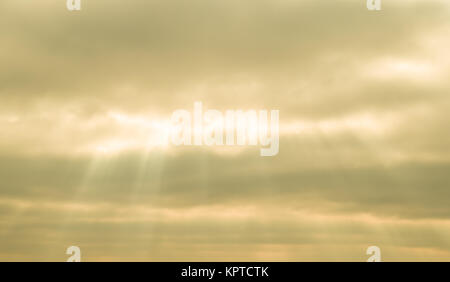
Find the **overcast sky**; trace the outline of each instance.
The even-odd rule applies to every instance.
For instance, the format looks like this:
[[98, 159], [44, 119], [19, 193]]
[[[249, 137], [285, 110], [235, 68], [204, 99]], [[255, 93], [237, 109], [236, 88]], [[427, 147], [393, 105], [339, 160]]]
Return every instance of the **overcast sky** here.
[[[65, 249], [73, 245], [81, 247], [83, 261], [326, 261], [335, 260], [366, 261], [366, 248], [373, 245], [381, 247], [383, 261], [450, 260], [450, 133], [449, 129], [450, 89], [450, 2], [446, 0], [382, 0], [382, 11], [367, 11], [365, 0], [158, 0], [82, 0], [82, 11], [68, 12], [63, 1], [0, 0], [0, 260], [41, 261], [66, 261]], [[258, 147], [193, 147], [149, 146], [149, 141], [159, 137], [158, 127], [178, 108], [192, 110], [195, 101], [201, 101], [206, 109], [280, 110], [280, 153], [273, 157], [260, 157]]]

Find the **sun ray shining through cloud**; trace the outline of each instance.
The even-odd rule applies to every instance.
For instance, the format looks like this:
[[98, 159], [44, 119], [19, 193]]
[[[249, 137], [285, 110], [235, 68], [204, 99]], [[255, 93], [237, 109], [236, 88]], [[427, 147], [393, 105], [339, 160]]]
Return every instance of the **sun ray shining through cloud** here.
[[[1, 0], [0, 14], [0, 261], [66, 261], [66, 247], [76, 245], [83, 249], [83, 261], [366, 261], [365, 249], [372, 244], [381, 247], [384, 261], [450, 261], [450, 135], [448, 131], [450, 76], [450, 0], [383, 0], [382, 11], [369, 11], [363, 1], [291, 0], [260, 0], [136, 1], [104, 0], [88, 1], [81, 11], [69, 12], [61, 1]], [[190, 144], [174, 145], [173, 134], [179, 133], [180, 125], [172, 120], [174, 113], [184, 108], [190, 117]], [[226, 123], [226, 112], [257, 112], [258, 121]], [[245, 127], [245, 145], [227, 145], [226, 133]], [[261, 150], [274, 139], [260, 137], [275, 131], [278, 139], [276, 155], [261, 157]], [[261, 125], [266, 110], [269, 126], [276, 110], [279, 128]], [[202, 124], [194, 123], [196, 103], [202, 103]]]

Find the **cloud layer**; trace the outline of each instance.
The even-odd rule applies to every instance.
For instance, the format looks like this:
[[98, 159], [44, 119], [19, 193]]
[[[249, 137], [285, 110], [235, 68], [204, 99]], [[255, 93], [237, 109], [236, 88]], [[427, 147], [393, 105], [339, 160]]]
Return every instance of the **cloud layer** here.
[[[450, 136], [448, 126], [450, 58], [449, 51], [450, 6], [448, 1], [384, 1], [382, 12], [369, 12], [362, 1], [273, 1], [181, 1], [83, 1], [82, 12], [67, 12], [64, 4], [53, 1], [4, 0], [0, 7], [0, 260], [64, 261], [67, 246], [81, 246], [83, 260], [243, 261], [366, 260], [365, 251], [369, 245], [379, 245], [384, 260], [450, 260], [450, 176]], [[177, 109], [192, 109], [194, 101], [202, 101], [208, 109], [280, 109], [280, 154], [272, 158], [261, 158], [256, 147], [150, 147], [148, 142], [158, 137], [163, 123]]]

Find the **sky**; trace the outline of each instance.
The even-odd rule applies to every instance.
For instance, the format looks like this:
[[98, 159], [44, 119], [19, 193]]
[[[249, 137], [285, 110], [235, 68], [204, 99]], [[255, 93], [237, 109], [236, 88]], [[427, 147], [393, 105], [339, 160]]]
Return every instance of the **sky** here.
[[[0, 261], [67, 261], [66, 249], [70, 246], [80, 246], [82, 261], [367, 261], [366, 249], [370, 246], [380, 246], [382, 261], [450, 261], [450, 132], [448, 128], [450, 101], [450, 2], [446, 0], [382, 0], [382, 11], [369, 11], [364, 0], [127, 0], [82, 0], [82, 10], [69, 12], [64, 1], [44, 0], [1, 0], [0, 5]], [[261, 157], [257, 146], [154, 146], [165, 127], [165, 122], [176, 109], [192, 110], [195, 101], [201, 101], [206, 109], [229, 110], [280, 110], [280, 147], [277, 156]]]

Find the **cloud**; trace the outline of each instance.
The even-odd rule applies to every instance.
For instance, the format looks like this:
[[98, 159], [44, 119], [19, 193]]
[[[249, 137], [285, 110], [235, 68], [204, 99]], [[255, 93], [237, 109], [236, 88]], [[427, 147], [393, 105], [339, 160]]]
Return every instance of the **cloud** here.
[[[381, 12], [368, 12], [363, 1], [214, 1], [199, 0], [193, 1], [84, 1], [81, 13], [68, 13], [63, 2], [49, 1], [4, 0], [0, 5], [0, 154], [0, 256], [3, 260], [65, 260], [65, 247], [79, 244], [87, 260], [366, 260], [365, 248], [379, 243], [385, 260], [446, 260], [450, 257], [449, 232], [449, 145], [448, 123], [450, 62], [448, 55], [449, 1], [386, 1]], [[191, 109], [195, 100], [212, 109], [280, 109], [281, 134], [279, 155], [269, 159], [259, 157], [258, 148], [218, 148], [148, 147], [148, 140], [160, 136], [158, 130], [175, 109]]]

